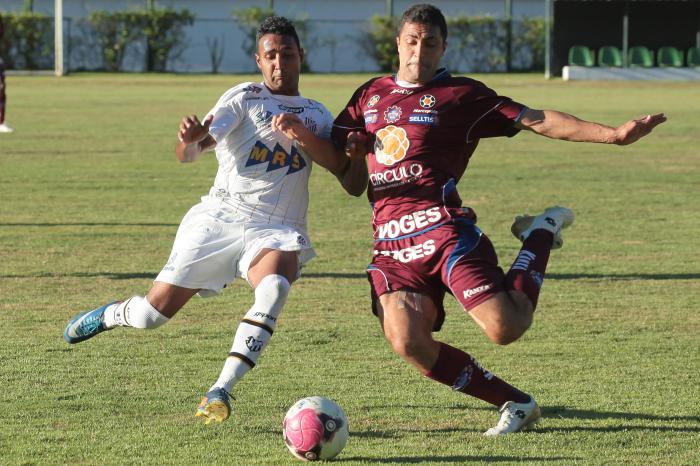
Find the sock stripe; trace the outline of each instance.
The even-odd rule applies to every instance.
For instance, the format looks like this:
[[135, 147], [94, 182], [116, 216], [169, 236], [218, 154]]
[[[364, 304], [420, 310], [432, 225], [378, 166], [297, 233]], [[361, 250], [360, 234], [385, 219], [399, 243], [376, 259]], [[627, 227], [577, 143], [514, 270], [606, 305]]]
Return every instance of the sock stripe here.
[[242, 319], [242, 323], [246, 323], [246, 324], [258, 327], [266, 331], [271, 335], [273, 334], [273, 329], [270, 327], [262, 323], [247, 319], [243, 318], [245, 319]]
[[243, 362], [247, 364], [251, 369], [255, 367], [256, 364], [250, 359], [244, 355], [240, 353], [236, 352], [231, 352], [227, 354], [230, 357], [234, 357], [239, 359]]

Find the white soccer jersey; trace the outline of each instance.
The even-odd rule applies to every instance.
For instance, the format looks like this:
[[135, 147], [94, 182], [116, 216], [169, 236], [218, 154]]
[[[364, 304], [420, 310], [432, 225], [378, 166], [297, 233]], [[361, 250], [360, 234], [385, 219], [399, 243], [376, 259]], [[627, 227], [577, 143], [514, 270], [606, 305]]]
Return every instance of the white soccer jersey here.
[[214, 115], [209, 132], [217, 143], [215, 150], [219, 166], [215, 181], [209, 195], [222, 200], [232, 211], [236, 218], [243, 222], [291, 225], [305, 230], [308, 205], [308, 181], [312, 166], [312, 160], [297, 148], [295, 143], [280, 132], [271, 130], [271, 120], [274, 115], [284, 113], [295, 113], [313, 133], [322, 138], [329, 138], [334, 118], [320, 102], [298, 96], [286, 96], [273, 94], [262, 84], [244, 83], [227, 91], [207, 115]]

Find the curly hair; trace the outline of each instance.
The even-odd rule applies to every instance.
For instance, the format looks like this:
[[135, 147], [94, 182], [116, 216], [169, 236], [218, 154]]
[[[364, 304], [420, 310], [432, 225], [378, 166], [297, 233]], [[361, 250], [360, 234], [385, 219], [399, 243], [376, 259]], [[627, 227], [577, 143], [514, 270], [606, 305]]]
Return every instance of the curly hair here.
[[295, 27], [289, 19], [281, 16], [273, 16], [265, 18], [258, 28], [256, 34], [256, 40], [259, 40], [263, 36], [267, 34], [272, 34], [292, 37], [297, 45], [297, 47], [301, 49], [300, 42]]

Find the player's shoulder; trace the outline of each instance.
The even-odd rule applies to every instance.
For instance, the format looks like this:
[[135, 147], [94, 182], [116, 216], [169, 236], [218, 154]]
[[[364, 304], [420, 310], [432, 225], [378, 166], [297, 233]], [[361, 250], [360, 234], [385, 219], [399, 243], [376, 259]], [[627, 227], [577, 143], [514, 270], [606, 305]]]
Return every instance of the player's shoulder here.
[[476, 98], [496, 95], [495, 91], [482, 82], [466, 76], [448, 76], [438, 82], [437, 84], [442, 87], [449, 87], [456, 96], [467, 96]]
[[251, 82], [244, 82], [233, 87], [224, 92], [224, 94], [219, 98], [219, 103], [231, 102], [248, 98], [262, 97], [266, 94], [266, 90], [263, 85]]

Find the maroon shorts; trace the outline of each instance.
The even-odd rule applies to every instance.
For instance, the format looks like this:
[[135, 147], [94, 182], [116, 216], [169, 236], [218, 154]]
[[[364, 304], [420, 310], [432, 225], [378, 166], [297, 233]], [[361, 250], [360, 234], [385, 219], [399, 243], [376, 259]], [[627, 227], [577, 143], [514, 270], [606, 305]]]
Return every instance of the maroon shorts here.
[[371, 287], [373, 313], [377, 313], [378, 297], [390, 291], [409, 290], [430, 296], [438, 309], [439, 315], [433, 328], [436, 332], [441, 328], [445, 315], [443, 303], [445, 292], [452, 293], [465, 309], [469, 310], [498, 293], [505, 290], [503, 283], [505, 278], [503, 270], [499, 267], [496, 254], [491, 242], [470, 219], [456, 219], [452, 222], [423, 233], [390, 240], [377, 240], [374, 246], [372, 263], [368, 267], [367, 272]]

